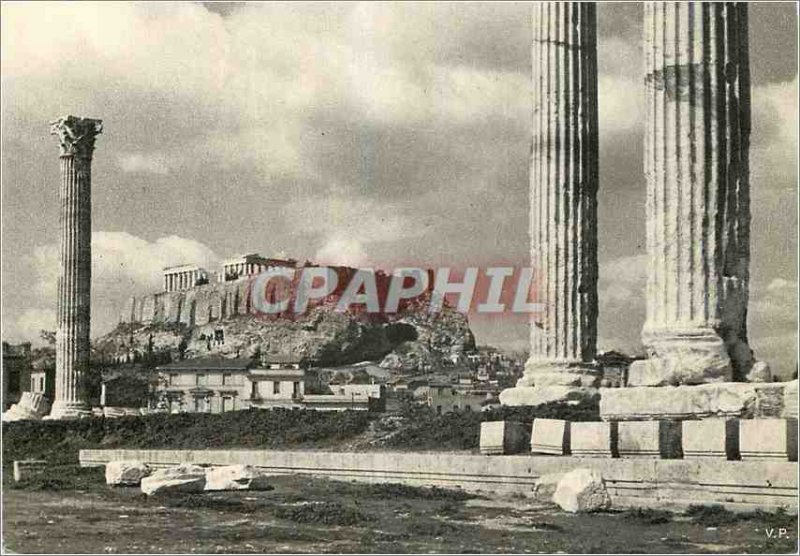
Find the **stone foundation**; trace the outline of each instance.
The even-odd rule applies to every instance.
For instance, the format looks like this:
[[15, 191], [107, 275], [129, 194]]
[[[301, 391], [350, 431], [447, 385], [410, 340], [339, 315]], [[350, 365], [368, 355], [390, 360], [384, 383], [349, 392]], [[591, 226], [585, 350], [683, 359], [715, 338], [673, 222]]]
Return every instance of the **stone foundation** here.
[[784, 391], [788, 383], [719, 383], [693, 386], [637, 387], [610, 389], [600, 389], [600, 416], [605, 421], [624, 421], [668, 419], [687, 420], [712, 417], [735, 417], [742, 418], [765, 417], [780, 417], [784, 412]]
[[511, 406], [535, 406], [553, 402], [576, 402], [596, 398], [599, 394], [598, 388], [568, 386], [562, 385], [552, 385], [550, 386], [519, 386], [503, 390], [500, 395], [500, 401], [502, 405]]

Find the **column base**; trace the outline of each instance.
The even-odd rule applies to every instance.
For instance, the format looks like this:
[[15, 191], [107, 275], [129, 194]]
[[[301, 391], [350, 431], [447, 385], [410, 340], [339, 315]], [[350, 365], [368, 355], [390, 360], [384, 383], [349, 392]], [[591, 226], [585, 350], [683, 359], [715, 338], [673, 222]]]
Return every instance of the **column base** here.
[[643, 342], [647, 348], [650, 357], [646, 360], [632, 362], [629, 369], [627, 386], [673, 386], [728, 382], [733, 381], [733, 369], [727, 347], [722, 338], [711, 328], [688, 328], [680, 329], [644, 330], [643, 335]]
[[553, 402], [578, 403], [585, 400], [595, 398], [599, 395], [598, 389], [593, 387], [568, 386], [562, 385], [538, 386], [519, 386], [503, 390], [499, 396], [501, 404], [505, 406], [536, 406]]
[[574, 361], [557, 361], [529, 359], [526, 363], [523, 377], [518, 380], [517, 387], [552, 386], [598, 387], [601, 376], [601, 369], [593, 363]]
[[43, 418], [46, 420], [55, 420], [78, 419], [87, 418], [92, 416], [92, 412], [88, 405], [82, 402], [70, 402], [56, 401], [53, 404], [50, 414]]

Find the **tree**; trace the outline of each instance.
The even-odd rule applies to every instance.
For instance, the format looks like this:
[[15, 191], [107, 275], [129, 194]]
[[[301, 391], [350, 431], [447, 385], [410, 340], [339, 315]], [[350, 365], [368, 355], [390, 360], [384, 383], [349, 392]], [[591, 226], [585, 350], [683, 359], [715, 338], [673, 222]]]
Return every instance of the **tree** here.
[[55, 345], [56, 341], [56, 332], [54, 331], [41, 329], [39, 332], [40, 339], [44, 341], [49, 345]]

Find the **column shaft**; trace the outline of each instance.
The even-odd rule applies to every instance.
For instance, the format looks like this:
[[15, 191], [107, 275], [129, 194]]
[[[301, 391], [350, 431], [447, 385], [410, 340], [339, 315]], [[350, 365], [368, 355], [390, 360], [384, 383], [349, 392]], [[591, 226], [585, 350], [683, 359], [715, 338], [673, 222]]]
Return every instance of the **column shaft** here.
[[646, 112], [645, 153], [648, 271], [647, 290], [647, 319], [641, 336], [652, 361], [637, 367], [646, 370], [647, 378], [632, 377], [640, 383], [689, 384], [743, 377], [753, 363], [747, 342], [746, 323], [749, 274], [749, 177], [750, 87], [748, 55], [747, 5], [743, 3], [649, 2], [645, 3]]
[[546, 306], [544, 314], [534, 315], [531, 324], [531, 354], [520, 386], [557, 384], [568, 385], [594, 385], [596, 373], [592, 365], [596, 348], [597, 286], [596, 197], [598, 181], [597, 71], [596, 66], [596, 20], [594, 4], [577, 2], [538, 2], [533, 5], [532, 83], [533, 87], [533, 136], [530, 169], [530, 215], [531, 261], [537, 277], [536, 285], [537, 299]]
[[95, 136], [102, 128], [100, 121], [70, 117], [52, 123], [51, 133], [59, 135], [61, 145], [60, 228], [60, 274], [58, 282], [56, 354], [55, 398], [51, 414], [53, 418], [83, 416], [88, 410], [82, 384], [84, 375], [89, 368], [90, 346], [91, 233], [91, 165]]

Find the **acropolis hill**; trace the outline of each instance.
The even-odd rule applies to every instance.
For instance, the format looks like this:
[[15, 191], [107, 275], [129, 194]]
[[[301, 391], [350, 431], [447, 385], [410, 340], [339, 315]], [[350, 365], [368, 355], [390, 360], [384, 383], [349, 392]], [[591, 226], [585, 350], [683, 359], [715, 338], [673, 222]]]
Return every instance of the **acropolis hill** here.
[[[147, 352], [169, 352], [172, 360], [215, 354], [227, 357], [244, 357], [260, 352], [287, 355], [329, 365], [385, 359], [385, 364], [411, 371], [429, 365], [436, 366], [450, 359], [451, 354], [474, 350], [475, 341], [465, 316], [447, 307], [437, 314], [429, 314], [425, 309], [430, 292], [401, 304], [398, 313], [384, 314], [334, 310], [348, 277], [357, 269], [341, 266], [330, 267], [340, 276], [339, 285], [327, 298], [310, 301], [308, 310], [302, 314], [263, 315], [258, 312], [251, 299], [252, 278], [267, 268], [278, 266], [303, 268], [293, 260], [264, 258], [257, 255], [246, 255], [225, 262], [220, 273], [214, 274], [197, 266], [187, 265], [164, 268], [164, 291], [134, 297], [130, 299], [115, 330], [96, 341], [96, 348], [105, 357], [125, 362]], [[280, 299], [290, 294], [297, 284], [277, 281], [267, 286], [267, 294]], [[384, 273], [375, 273], [379, 290], [384, 292], [389, 278]], [[402, 354], [394, 351], [402, 344]]]

